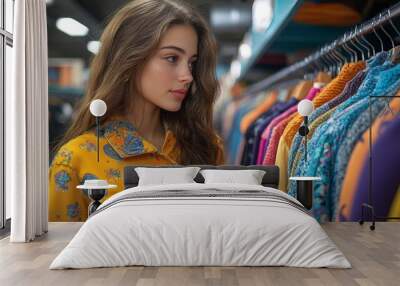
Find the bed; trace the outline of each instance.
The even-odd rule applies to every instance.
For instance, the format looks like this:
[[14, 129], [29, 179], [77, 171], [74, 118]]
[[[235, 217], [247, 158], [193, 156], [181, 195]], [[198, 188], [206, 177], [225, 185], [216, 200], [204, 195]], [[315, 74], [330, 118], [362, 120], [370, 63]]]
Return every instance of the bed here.
[[279, 169], [275, 166], [198, 166], [202, 170], [209, 169], [232, 170], [264, 170], [265, 174], [260, 185], [229, 183], [204, 183], [204, 179], [199, 172], [192, 183], [142, 186], [138, 185], [139, 177], [135, 170], [136, 166], [126, 167], [124, 176], [125, 190], [109, 198], [97, 210], [84, 224], [72, 240], [52, 262], [50, 269], [113, 267], [136, 265], [153, 266], [272, 266], [350, 268], [350, 264], [343, 254], [330, 239], [318, 223], [296, 199], [276, 189], [279, 182]]

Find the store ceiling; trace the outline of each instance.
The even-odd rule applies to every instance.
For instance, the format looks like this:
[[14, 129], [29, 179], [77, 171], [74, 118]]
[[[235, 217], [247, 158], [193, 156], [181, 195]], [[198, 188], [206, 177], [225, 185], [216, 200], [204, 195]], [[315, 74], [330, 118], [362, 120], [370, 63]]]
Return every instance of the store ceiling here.
[[[47, 5], [48, 31], [49, 57], [76, 58], [83, 58], [88, 64], [92, 55], [86, 48], [87, 42], [91, 40], [98, 40], [105, 25], [112, 14], [120, 7], [129, 0], [58, 0], [53, 0], [52, 3]], [[190, 3], [197, 7], [210, 24], [210, 15], [211, 11], [222, 14], [229, 13], [229, 9], [235, 8], [243, 16], [243, 20], [235, 25], [231, 26], [221, 25], [212, 27], [219, 46], [219, 64], [229, 64], [234, 56], [237, 54], [237, 49], [239, 44], [250, 25], [252, 0], [191, 0]], [[71, 37], [58, 30], [55, 25], [56, 20], [61, 17], [70, 17], [74, 18], [85, 25], [89, 28], [89, 35], [82, 37]]]
[[[86, 45], [90, 40], [98, 40], [108, 20], [116, 10], [129, 0], [45, 0], [52, 3], [47, 5], [49, 56], [59, 58], [82, 58], [88, 65], [93, 54], [88, 51]], [[218, 45], [218, 63], [228, 67], [233, 59], [237, 56], [239, 44], [250, 27], [251, 17], [251, 7], [254, 0], [186, 0], [199, 9], [199, 10], [208, 21], [217, 39]], [[397, 0], [317, 0], [323, 2], [341, 2], [351, 6], [360, 12], [364, 21], [399, 1]], [[255, 72], [250, 72], [248, 77], [249, 81], [258, 81], [259, 77], [265, 77], [266, 72], [274, 72], [287, 64], [286, 57], [278, 64], [273, 64], [282, 57], [271, 48], [259, 57], [255, 66]], [[71, 37], [57, 29], [55, 25], [56, 20], [61, 17], [72, 17], [85, 25], [89, 28], [89, 35], [82, 37]], [[301, 56], [313, 51], [314, 46], [310, 49], [302, 51], [301, 46], [290, 43], [291, 54], [298, 48]], [[218, 15], [223, 22], [215, 23], [210, 15]], [[238, 11], [240, 21], [232, 22], [233, 17], [237, 19]], [[279, 53], [285, 53], [280, 46]], [[319, 43], [316, 48], [325, 43]], [[337, 38], [335, 36], [327, 42]], [[237, 16], [232, 17], [233, 13]], [[286, 35], [284, 30], [282, 34]]]

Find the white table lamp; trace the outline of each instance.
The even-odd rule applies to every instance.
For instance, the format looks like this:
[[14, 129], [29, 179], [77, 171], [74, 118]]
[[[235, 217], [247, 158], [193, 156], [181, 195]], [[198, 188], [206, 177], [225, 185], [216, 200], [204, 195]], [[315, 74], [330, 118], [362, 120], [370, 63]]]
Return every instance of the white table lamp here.
[[105, 102], [103, 100], [97, 99], [92, 101], [89, 108], [92, 115], [95, 116], [96, 120], [96, 124], [97, 144], [97, 162], [99, 162], [99, 118], [105, 114], [107, 110], [107, 106]]

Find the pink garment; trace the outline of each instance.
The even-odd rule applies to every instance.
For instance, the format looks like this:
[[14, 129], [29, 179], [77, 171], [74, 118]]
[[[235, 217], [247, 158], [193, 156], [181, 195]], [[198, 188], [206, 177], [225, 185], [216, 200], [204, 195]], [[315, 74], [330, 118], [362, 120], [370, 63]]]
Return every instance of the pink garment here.
[[257, 160], [257, 164], [261, 164], [263, 163], [263, 159], [267, 145], [266, 147], [267, 140], [270, 136], [273, 128], [276, 126], [283, 120], [289, 116], [293, 113], [297, 111], [297, 105], [290, 108], [286, 111], [272, 120], [265, 130], [263, 132], [261, 136], [261, 139], [258, 152]]
[[264, 159], [262, 163], [264, 165], [274, 165], [275, 163], [277, 151], [280, 139], [286, 127], [290, 121], [293, 117], [294, 116], [289, 116], [283, 120], [273, 129], [265, 155]]
[[[271, 142], [270, 141], [272, 134], [274, 128], [281, 122], [287, 118], [292, 114], [297, 111], [297, 105], [292, 107], [280, 115], [273, 119], [266, 129], [264, 131], [261, 136], [260, 146], [259, 147], [257, 159], [257, 164], [263, 164], [265, 154]], [[307, 96], [306, 95], [306, 99], [311, 100], [321, 91], [321, 88], [317, 87], [312, 87], [314, 88], [311, 88]], [[275, 158], [274, 161], [272, 164], [276, 163], [275, 162]], [[276, 156], [276, 152], [275, 151], [275, 155], [274, 158]]]

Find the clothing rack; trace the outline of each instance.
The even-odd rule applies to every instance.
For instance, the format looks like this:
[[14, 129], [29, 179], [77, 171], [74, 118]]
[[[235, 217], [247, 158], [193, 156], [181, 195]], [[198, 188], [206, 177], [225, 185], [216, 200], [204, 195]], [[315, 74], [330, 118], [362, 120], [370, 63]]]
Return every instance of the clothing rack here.
[[363, 203], [361, 206], [361, 220], [358, 222], [362, 225], [364, 222], [366, 217], [364, 215], [366, 210], [369, 210], [371, 215], [372, 220], [372, 224], [370, 226], [370, 230], [375, 230], [375, 221], [381, 219], [385, 220], [388, 219], [396, 219], [394, 220], [400, 219], [400, 217], [376, 217], [373, 204], [372, 195], [373, 189], [372, 191], [373, 177], [372, 171], [373, 166], [372, 153], [372, 116], [372, 104], [371, 102], [373, 98], [400, 98], [400, 96], [369, 96], [369, 153], [369, 171], [368, 194], [368, 203]]
[[[250, 86], [246, 91], [246, 95], [258, 94], [260, 92], [285, 85], [289, 81], [301, 80], [307, 74], [315, 70], [315, 68], [319, 69], [327, 64], [332, 64], [332, 60], [341, 56], [347, 60], [348, 51], [356, 52], [350, 48], [350, 44], [354, 45], [354, 42], [358, 42], [361, 46], [366, 46], [365, 40], [364, 36], [373, 33], [377, 36], [376, 28], [380, 27], [389, 22], [391, 23], [392, 27], [395, 27], [392, 21], [395, 18], [400, 18], [400, 3], [398, 3], [377, 16], [362, 24], [357, 26], [352, 30], [346, 33], [340, 38], [324, 46], [318, 51], [312, 54], [301, 61], [296, 63], [257, 83]], [[343, 55], [340, 51], [341, 50], [347, 51], [347, 55]], [[359, 43], [364, 39], [364, 44]], [[399, 30], [396, 31], [400, 37]], [[370, 43], [366, 45], [372, 46]]]
[[[393, 24], [392, 19], [396, 18], [400, 18], [400, 3], [398, 3], [366, 22], [357, 26], [350, 31], [346, 33], [340, 38], [329, 44], [324, 46], [318, 51], [308, 56], [303, 60], [283, 69], [275, 74], [249, 87], [245, 95], [255, 95], [262, 91], [269, 90], [275, 88], [280, 88], [306, 77], [316, 71], [327, 70], [333, 73], [350, 60], [352, 62], [358, 60], [358, 54], [364, 60], [366, 52], [369, 59], [370, 55], [370, 47], [375, 55], [375, 47], [364, 36], [374, 34], [380, 44], [381, 50], [384, 50], [384, 41], [378, 34], [380, 30], [384, 33], [386, 38], [390, 41], [393, 48], [395, 45], [395, 41], [390, 34], [385, 30], [383, 25], [390, 23], [392, 30], [396, 32], [397, 37], [400, 39], [400, 30]], [[368, 202], [361, 205], [361, 220], [358, 222], [362, 225], [367, 217], [365, 215], [369, 209], [372, 223], [370, 226], [371, 231], [375, 229], [375, 221], [378, 219], [400, 219], [400, 217], [376, 217], [372, 197], [372, 169], [373, 165], [372, 154], [372, 118], [371, 99], [378, 96], [369, 96], [369, 116], [370, 120], [369, 131], [369, 175]], [[400, 96], [380, 96], [393, 98]], [[342, 55], [343, 51], [347, 55]]]

